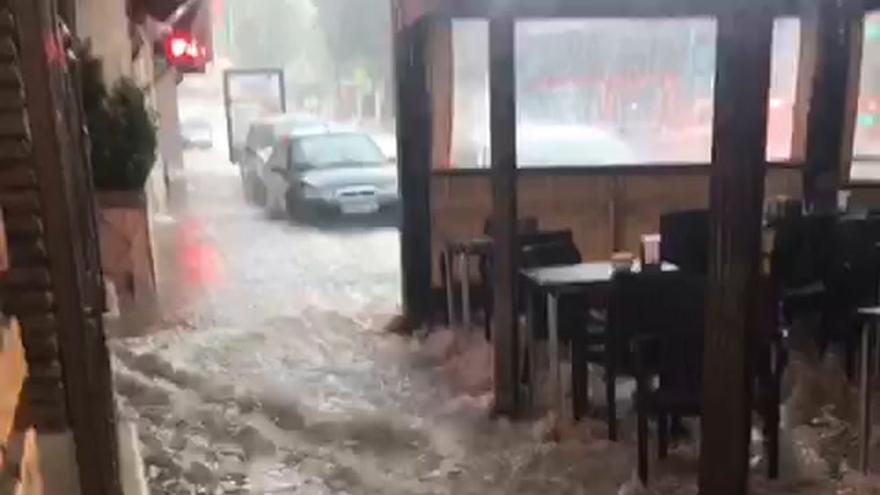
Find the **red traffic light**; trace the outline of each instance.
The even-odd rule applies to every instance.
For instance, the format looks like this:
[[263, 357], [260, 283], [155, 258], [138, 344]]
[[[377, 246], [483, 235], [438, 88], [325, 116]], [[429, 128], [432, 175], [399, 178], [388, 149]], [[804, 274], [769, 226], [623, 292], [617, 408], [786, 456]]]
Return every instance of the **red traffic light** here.
[[165, 39], [165, 57], [169, 64], [185, 71], [203, 71], [207, 60], [207, 47], [189, 33], [179, 31], [175, 31]]

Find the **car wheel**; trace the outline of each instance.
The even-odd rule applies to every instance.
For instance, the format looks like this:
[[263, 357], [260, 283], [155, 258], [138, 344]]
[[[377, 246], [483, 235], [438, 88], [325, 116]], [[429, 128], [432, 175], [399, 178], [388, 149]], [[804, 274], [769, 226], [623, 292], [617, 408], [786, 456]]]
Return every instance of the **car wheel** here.
[[266, 205], [267, 201], [267, 191], [265, 185], [259, 179], [254, 179], [252, 187], [252, 202], [256, 205], [262, 207]]
[[319, 220], [318, 213], [313, 206], [300, 200], [295, 194], [288, 192], [285, 196], [285, 209], [289, 219], [302, 223], [309, 224], [317, 222]]
[[296, 202], [295, 198], [288, 192], [285, 196], [285, 211], [289, 219], [295, 219], [297, 211]]
[[253, 191], [253, 187], [251, 182], [247, 174], [240, 167], [240, 173], [242, 188], [243, 195], [245, 200], [249, 205], [254, 203]]

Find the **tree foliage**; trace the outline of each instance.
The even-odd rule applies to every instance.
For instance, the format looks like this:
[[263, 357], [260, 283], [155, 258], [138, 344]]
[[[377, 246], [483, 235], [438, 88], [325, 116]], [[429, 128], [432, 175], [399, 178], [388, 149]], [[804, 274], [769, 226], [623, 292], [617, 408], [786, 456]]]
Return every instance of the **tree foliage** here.
[[146, 104], [144, 93], [134, 82], [127, 78], [120, 79], [109, 93], [102, 80], [100, 62], [86, 54], [83, 58], [84, 62], [83, 79], [83, 104], [91, 142], [90, 153], [94, 184], [97, 189], [105, 191], [114, 190], [136, 191], [142, 190], [157, 158], [157, 133], [154, 120]]
[[325, 40], [337, 77], [349, 77], [359, 70], [365, 71], [373, 81], [388, 79], [391, 71], [391, 9], [389, 0], [313, 0], [317, 11], [317, 19]]
[[233, 54], [237, 67], [283, 67], [309, 53], [318, 37], [314, 28], [314, 8], [311, 0], [231, 0], [231, 10], [234, 45]]

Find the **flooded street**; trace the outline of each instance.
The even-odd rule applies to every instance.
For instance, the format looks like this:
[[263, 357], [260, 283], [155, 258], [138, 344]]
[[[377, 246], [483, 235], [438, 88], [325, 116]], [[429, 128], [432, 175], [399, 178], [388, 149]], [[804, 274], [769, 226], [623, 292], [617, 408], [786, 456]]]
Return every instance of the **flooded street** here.
[[[488, 420], [491, 357], [482, 339], [458, 352], [440, 337], [421, 344], [381, 330], [398, 308], [399, 288], [398, 232], [381, 221], [316, 228], [268, 218], [263, 212], [244, 203], [236, 170], [215, 151], [195, 151], [188, 154], [184, 188], [173, 192], [171, 214], [159, 217], [156, 225], [160, 288], [159, 316], [140, 327], [127, 320], [112, 341], [116, 386], [122, 402], [122, 414], [137, 422], [149, 481], [153, 493], [532, 493], [564, 483], [556, 476], [574, 476], [556, 460], [546, 459], [534, 427]], [[630, 474], [622, 462], [612, 485]], [[533, 480], [529, 473], [540, 468], [541, 477]], [[550, 471], [539, 465], [549, 461], [554, 465]]]
[[[262, 211], [244, 204], [236, 171], [215, 152], [195, 151], [188, 155], [185, 187], [173, 192], [171, 214], [158, 217], [156, 227], [162, 295], [157, 316], [141, 325], [120, 321], [110, 343], [121, 416], [136, 425], [152, 494], [220, 493], [225, 494], [539, 494], [548, 492], [578, 494], [695, 493], [696, 455], [692, 444], [684, 445], [656, 470], [650, 493], [632, 483], [635, 452], [632, 415], [624, 419], [625, 442], [608, 443], [603, 422], [591, 419], [569, 429], [556, 429], [547, 420], [515, 422], [491, 419], [491, 352], [480, 336], [443, 331], [415, 338], [395, 336], [382, 330], [397, 309], [399, 290], [397, 232], [394, 227], [348, 225], [318, 228], [268, 218]], [[814, 460], [818, 475], [804, 477], [802, 456], [790, 445], [783, 457], [784, 480], [768, 486], [762, 474], [755, 474], [756, 493], [835, 493]]]

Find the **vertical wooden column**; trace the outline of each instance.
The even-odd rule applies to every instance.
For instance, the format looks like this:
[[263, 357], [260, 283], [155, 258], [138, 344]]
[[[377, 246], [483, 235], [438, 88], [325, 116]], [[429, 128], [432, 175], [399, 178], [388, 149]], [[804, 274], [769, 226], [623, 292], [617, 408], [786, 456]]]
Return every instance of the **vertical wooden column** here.
[[493, 274], [494, 300], [493, 335], [495, 354], [494, 364], [496, 411], [501, 414], [512, 415], [516, 413], [518, 404], [517, 382], [518, 358], [516, 291], [518, 270], [516, 224], [517, 215], [516, 122], [514, 39], [515, 23], [512, 17], [503, 15], [490, 20], [489, 37], [490, 63], [490, 124], [494, 243]]
[[835, 211], [837, 203], [837, 191], [848, 178], [853, 146], [861, 65], [863, 14], [849, 1], [836, 2], [811, 2], [802, 16], [802, 54], [799, 72], [799, 111], [802, 124], [799, 137], [796, 126], [794, 143], [804, 157], [803, 182], [805, 204], [811, 211], [824, 212]]
[[755, 294], [759, 273], [762, 207], [764, 192], [766, 132], [772, 36], [772, 16], [760, 7], [743, 1], [718, 17], [718, 41], [715, 98], [713, 157], [710, 183], [711, 231], [705, 346], [702, 435], [699, 492], [706, 495], [743, 495], [747, 493], [751, 399], [749, 333], [756, 320]]
[[435, 169], [446, 169], [450, 167], [454, 110], [454, 94], [455, 78], [453, 44], [452, 19], [445, 18], [434, 21], [430, 29], [429, 52], [429, 86], [431, 90], [432, 116], [432, 162]]
[[417, 326], [428, 320], [431, 314], [431, 238], [430, 177], [432, 161], [432, 137], [433, 127], [426, 58], [429, 20], [423, 19], [412, 25], [397, 29], [394, 36], [395, 63], [397, 78], [397, 124], [398, 170], [402, 215], [400, 228], [401, 234], [402, 296], [404, 310], [409, 326]]
[[[40, 318], [21, 319], [26, 333], [37, 329], [56, 332], [61, 369], [57, 369], [54, 362], [40, 362], [32, 352], [27, 356], [30, 368], [24, 391], [26, 403], [17, 426], [36, 426], [38, 433], [64, 432], [61, 424], [41, 429], [42, 418], [32, 416], [45, 409], [39, 404], [55, 402], [58, 393], [63, 393], [75, 444], [81, 489], [70, 487], [70, 493], [117, 495], [122, 493], [119, 475], [115, 416], [110, 365], [99, 310], [89, 296], [97, 292], [91, 269], [98, 264], [87, 249], [95, 247], [94, 231], [86, 227], [93, 224], [91, 198], [81, 194], [89, 189], [83, 152], [78, 148], [80, 129], [73, 124], [79, 120], [69, 114], [78, 110], [67, 63], [57, 29], [58, 17], [55, 2], [50, 0], [0, 1], [4, 21], [17, 20], [17, 40], [21, 55], [21, 73], [10, 72], [17, 86], [23, 86], [32, 142], [23, 147], [20, 159], [32, 159], [39, 187], [41, 216], [34, 225], [36, 237], [44, 236], [49, 272], [40, 283], [51, 285], [41, 305], [50, 312]], [[38, 386], [54, 382], [60, 375], [63, 379], [63, 390]]]

